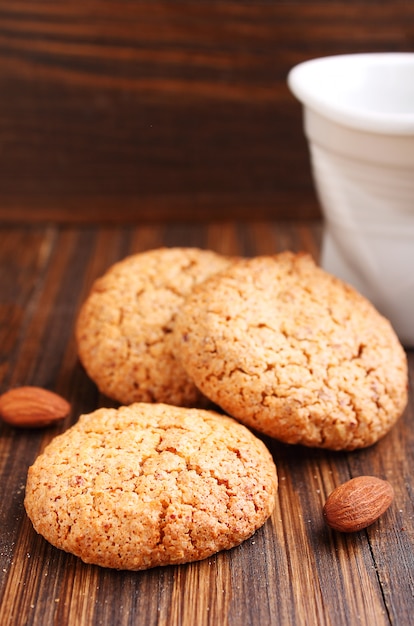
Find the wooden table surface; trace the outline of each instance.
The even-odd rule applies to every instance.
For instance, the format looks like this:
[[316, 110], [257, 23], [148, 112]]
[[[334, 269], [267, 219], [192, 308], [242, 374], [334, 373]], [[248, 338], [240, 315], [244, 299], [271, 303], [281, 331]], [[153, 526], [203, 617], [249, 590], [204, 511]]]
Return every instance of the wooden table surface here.
[[[80, 414], [111, 403], [99, 394], [78, 363], [73, 333], [75, 317], [92, 283], [111, 263], [131, 253], [165, 245], [190, 245], [249, 256], [276, 252], [284, 249], [307, 250], [317, 259], [321, 232], [320, 222], [154, 223], [117, 226], [0, 225], [0, 391], [19, 385], [38, 385], [59, 392], [71, 402], [73, 412], [61, 424], [41, 430], [20, 430], [0, 424], [0, 622], [1, 626], [164, 625], [172, 626], [327, 625], [410, 625], [414, 609], [414, 470], [413, 397], [400, 421], [386, 437], [371, 448], [346, 454], [289, 446], [265, 439], [273, 454], [278, 470], [280, 484], [276, 507], [270, 520], [250, 539], [237, 548], [197, 563], [153, 569], [141, 572], [121, 572], [85, 565], [78, 559], [52, 547], [34, 532], [23, 508], [25, 481], [28, 467], [49, 440], [75, 422]], [[395, 489], [395, 501], [381, 519], [368, 529], [348, 536], [329, 530], [322, 520], [322, 509], [325, 499], [336, 485], [362, 473], [387, 478]], [[411, 382], [414, 370], [414, 353], [408, 352]]]

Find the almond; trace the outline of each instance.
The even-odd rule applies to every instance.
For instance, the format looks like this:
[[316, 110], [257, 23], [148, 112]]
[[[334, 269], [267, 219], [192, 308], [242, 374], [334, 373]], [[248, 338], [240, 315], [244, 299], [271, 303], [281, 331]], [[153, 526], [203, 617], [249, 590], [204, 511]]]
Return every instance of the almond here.
[[24, 386], [12, 389], [0, 396], [0, 415], [5, 422], [14, 426], [21, 427], [31, 427], [35, 428], [49, 425], [54, 422], [67, 416], [70, 410], [70, 404], [62, 397], [55, 393], [40, 387], [32, 386]]
[[326, 523], [333, 529], [344, 532], [354, 532], [366, 528], [374, 522], [388, 509], [394, 498], [394, 490], [389, 482], [373, 476], [359, 476], [348, 481], [337, 487], [328, 497], [323, 508], [323, 513]]

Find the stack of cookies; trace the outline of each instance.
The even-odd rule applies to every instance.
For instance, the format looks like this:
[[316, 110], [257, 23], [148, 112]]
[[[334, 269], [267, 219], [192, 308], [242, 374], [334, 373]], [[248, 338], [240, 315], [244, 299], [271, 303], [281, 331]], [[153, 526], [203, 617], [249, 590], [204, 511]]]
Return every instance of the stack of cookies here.
[[390, 325], [369, 302], [352, 288], [316, 266], [309, 255], [286, 252], [273, 256], [248, 259], [230, 259], [209, 251], [191, 248], [163, 248], [131, 256], [113, 266], [94, 286], [79, 315], [76, 332], [80, 359], [101, 392], [123, 404], [138, 402], [159, 402], [186, 407], [206, 407], [209, 400], [247, 426], [284, 442], [342, 450], [349, 450], [371, 445], [386, 433], [401, 414], [407, 401], [407, 370], [406, 355]]
[[25, 506], [36, 530], [56, 546], [80, 556], [84, 561], [122, 569], [138, 569], [202, 559], [220, 550], [233, 547], [252, 535], [271, 516], [277, 489], [276, 469], [270, 453], [253, 430], [286, 443], [348, 451], [370, 445], [385, 435], [404, 411], [407, 400], [407, 366], [405, 353], [388, 321], [358, 292], [316, 266], [309, 255], [286, 252], [271, 256], [237, 260], [196, 248], [160, 248], [125, 258], [96, 281], [78, 316], [76, 335], [80, 361], [101, 392], [121, 404], [120, 409], [103, 409], [81, 417], [73, 427], [53, 441], [29, 471]]

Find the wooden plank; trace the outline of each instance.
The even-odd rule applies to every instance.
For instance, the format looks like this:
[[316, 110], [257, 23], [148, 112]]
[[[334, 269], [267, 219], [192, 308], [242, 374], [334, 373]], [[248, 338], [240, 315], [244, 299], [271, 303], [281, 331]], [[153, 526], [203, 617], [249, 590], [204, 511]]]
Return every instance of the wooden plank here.
[[[408, 626], [414, 608], [412, 556], [414, 552], [414, 503], [411, 469], [414, 461], [413, 396], [403, 417], [384, 439], [366, 450], [344, 453], [289, 446], [264, 438], [277, 463], [280, 484], [276, 507], [270, 520], [251, 538], [236, 548], [197, 563], [155, 569], [142, 572], [118, 572], [84, 564], [78, 559], [54, 548], [34, 532], [23, 508], [24, 486], [28, 467], [50, 439], [76, 421], [79, 414], [109, 403], [86, 376], [77, 359], [73, 331], [76, 314], [93, 281], [112, 263], [128, 254], [161, 245], [199, 245], [227, 254], [268, 254], [285, 249], [306, 250], [318, 258], [321, 224], [317, 222], [218, 221], [205, 226], [195, 223], [73, 228], [54, 225], [3, 228], [0, 233], [0, 325], [2, 375], [0, 392], [12, 384], [39, 384], [54, 388], [70, 399], [74, 411], [63, 423], [40, 431], [17, 430], [0, 423], [0, 624], [7, 626], [71, 626], [104, 624], [166, 626], [213, 626], [269, 626], [276, 624], [343, 626], [350, 624]], [[355, 475], [372, 474], [389, 479], [395, 488], [396, 500], [376, 525], [351, 536], [333, 532], [323, 523], [322, 506], [333, 487]], [[414, 354], [409, 351], [410, 383], [414, 377]], [[12, 305], [21, 310], [17, 316]]]
[[313, 218], [319, 216], [319, 207], [313, 192], [307, 149], [302, 130], [301, 109], [286, 87], [286, 76], [292, 65], [314, 56], [364, 51], [413, 50], [414, 4], [403, 1], [365, 2], [220, 2], [124, 2], [85, 0], [67, 3], [0, 1], [0, 197], [0, 219], [22, 222], [56, 220], [86, 222], [185, 219]]

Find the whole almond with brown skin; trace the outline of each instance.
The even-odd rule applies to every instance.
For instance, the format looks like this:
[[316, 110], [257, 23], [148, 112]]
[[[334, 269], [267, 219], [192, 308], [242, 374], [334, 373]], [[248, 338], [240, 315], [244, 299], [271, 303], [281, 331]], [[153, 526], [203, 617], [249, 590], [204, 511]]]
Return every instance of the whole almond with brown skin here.
[[46, 426], [67, 416], [70, 410], [70, 404], [62, 397], [55, 393], [40, 387], [32, 386], [23, 386], [9, 390], [0, 396], [0, 417], [8, 424], [18, 427], [26, 427], [37, 428]]
[[323, 514], [326, 522], [333, 529], [344, 532], [355, 532], [365, 528], [373, 523], [388, 509], [394, 498], [394, 490], [389, 482], [373, 476], [359, 476], [348, 481], [337, 487], [328, 497], [323, 508]]

